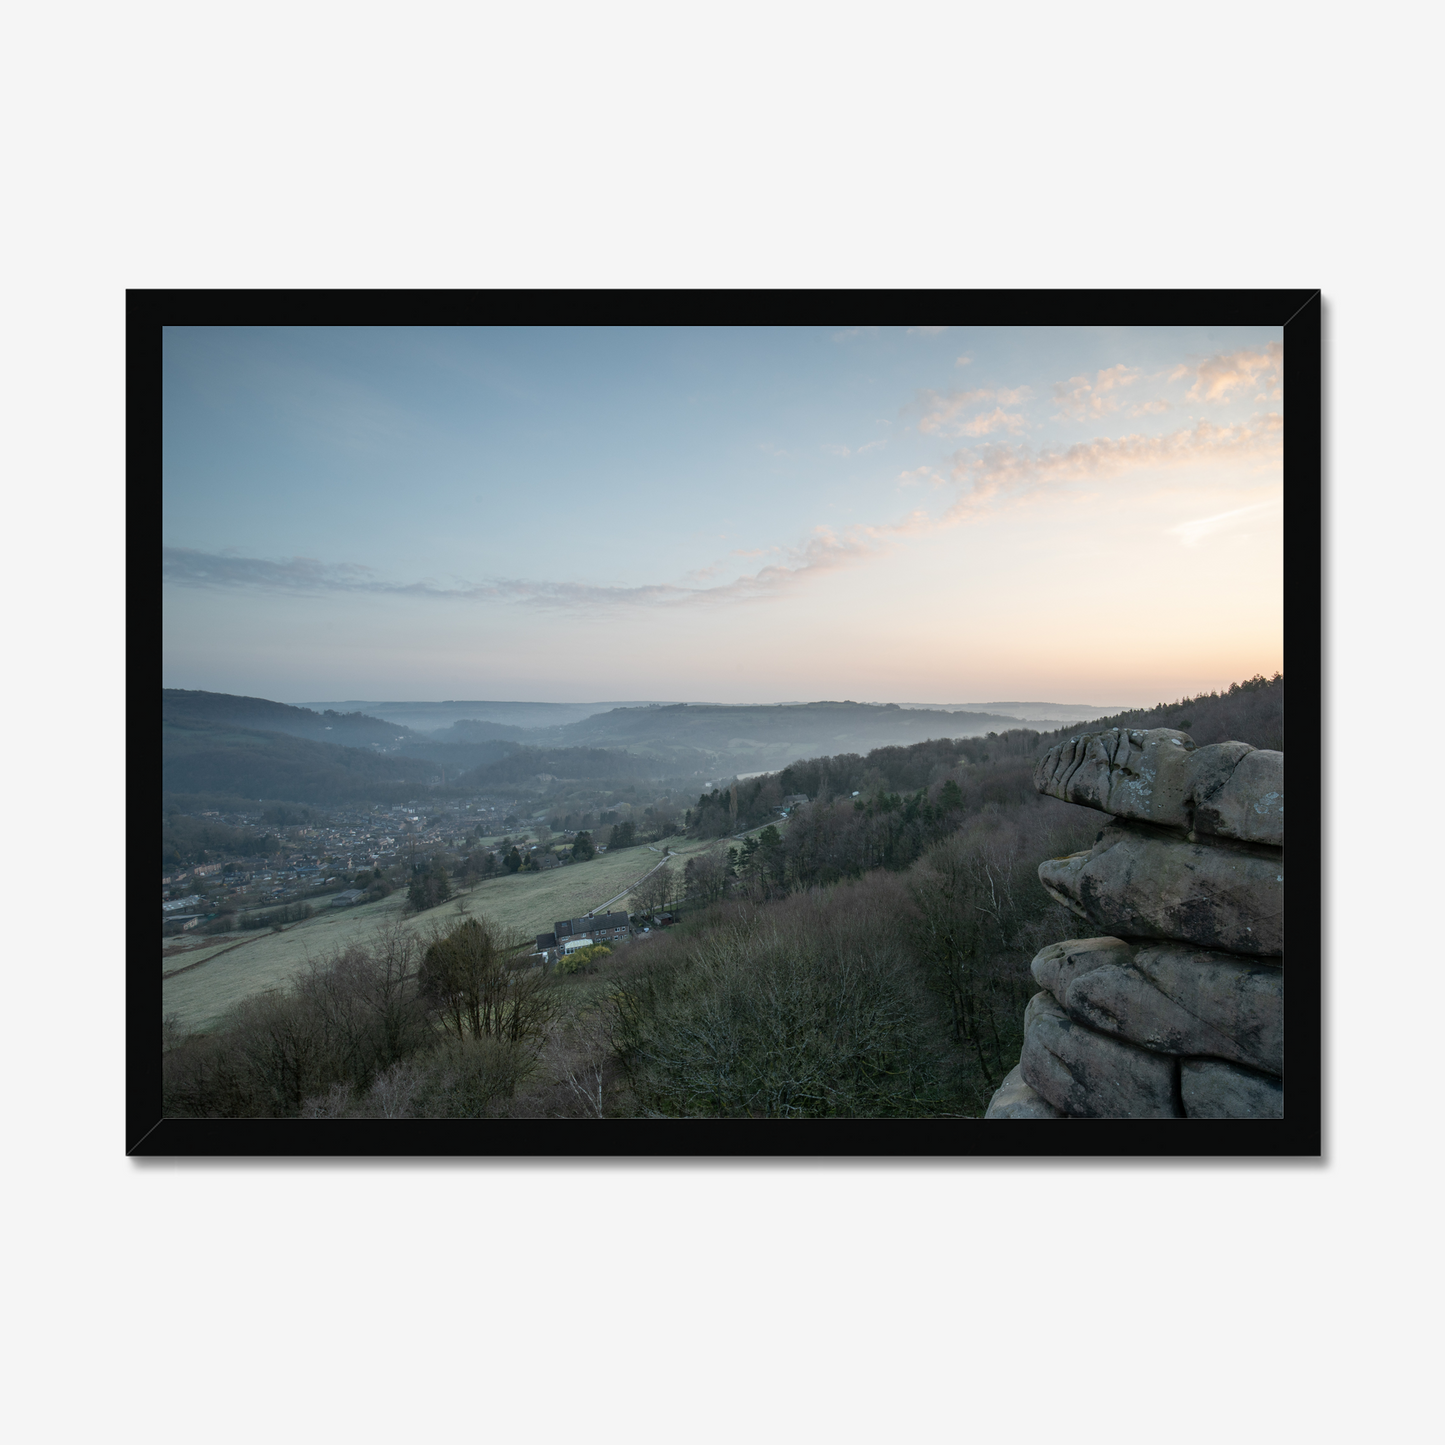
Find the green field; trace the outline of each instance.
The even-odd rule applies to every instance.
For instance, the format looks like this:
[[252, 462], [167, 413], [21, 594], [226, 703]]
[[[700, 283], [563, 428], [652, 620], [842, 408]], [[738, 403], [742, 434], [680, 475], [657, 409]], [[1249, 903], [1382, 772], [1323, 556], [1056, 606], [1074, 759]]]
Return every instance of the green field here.
[[[400, 891], [381, 901], [348, 909], [319, 908], [315, 917], [287, 927], [284, 932], [224, 937], [213, 946], [163, 958], [163, 973], [185, 969], [163, 980], [163, 1014], [174, 1015], [183, 1028], [198, 1030], [211, 1026], [227, 1008], [262, 990], [283, 985], [305, 969], [307, 962], [354, 943], [364, 944], [382, 927], [401, 918], [404, 896]], [[579, 916], [598, 908], [637, 881], [663, 859], [661, 853], [641, 846], [542, 873], [519, 874], [480, 882], [434, 910], [413, 916], [407, 921], [418, 929], [459, 917], [458, 903], [530, 935], [550, 931], [555, 920]], [[673, 865], [680, 871], [688, 857], [718, 844], [681, 838], [671, 840]], [[621, 900], [613, 906], [620, 912], [627, 905]]]

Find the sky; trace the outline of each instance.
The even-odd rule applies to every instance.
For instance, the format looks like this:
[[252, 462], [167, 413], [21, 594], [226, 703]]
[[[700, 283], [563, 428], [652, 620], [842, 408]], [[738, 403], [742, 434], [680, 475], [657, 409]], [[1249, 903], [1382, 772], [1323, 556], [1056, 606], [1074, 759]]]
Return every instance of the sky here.
[[163, 683], [288, 701], [437, 699], [980, 702], [1016, 699], [1146, 706], [1282, 668], [1282, 328], [838, 327], [824, 328], [171, 328], [165, 333], [163, 395]]

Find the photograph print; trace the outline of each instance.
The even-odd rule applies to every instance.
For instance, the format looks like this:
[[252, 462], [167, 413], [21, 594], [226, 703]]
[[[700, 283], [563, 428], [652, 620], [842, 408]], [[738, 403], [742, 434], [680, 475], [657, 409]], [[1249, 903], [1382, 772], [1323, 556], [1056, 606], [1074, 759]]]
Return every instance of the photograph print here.
[[305, 325], [282, 297], [131, 293], [132, 447], [162, 475], [162, 965], [158, 995], [132, 919], [129, 1152], [144, 1154], [1311, 1154], [1319, 1152], [1318, 783], [1306, 787], [1289, 916], [1300, 968], [1284, 988], [1284, 655], [1290, 640], [1307, 779], [1319, 773], [1319, 293], [931, 293], [812, 297], [809, 312], [933, 313], [940, 325], [491, 325], [476, 297], [375, 323], [368, 297], [337, 295]]

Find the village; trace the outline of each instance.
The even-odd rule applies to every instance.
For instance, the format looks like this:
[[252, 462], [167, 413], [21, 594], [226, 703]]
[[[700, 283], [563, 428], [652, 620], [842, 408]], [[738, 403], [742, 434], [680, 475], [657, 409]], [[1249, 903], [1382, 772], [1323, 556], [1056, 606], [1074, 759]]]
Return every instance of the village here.
[[[162, 871], [163, 974], [169, 989], [194, 980], [177, 978], [224, 952], [230, 974], [233, 960], [269, 972], [267, 938], [297, 937], [276, 961], [325, 938], [363, 937], [393, 918], [439, 918], [460, 910], [486, 911], [531, 941], [531, 962], [547, 970], [598, 945], [609, 947], [676, 922], [688, 883], [723, 876], [727, 840], [686, 837], [687, 815], [662, 805], [633, 809], [625, 802], [572, 811], [529, 809], [518, 800], [430, 800], [386, 807], [333, 808], [325, 819], [289, 824], [262, 836], [270, 851], [232, 854]], [[208, 810], [197, 817], [253, 836], [266, 825], [259, 815]], [[778, 827], [805, 798], [796, 794], [772, 810]], [[354, 915], [363, 931], [324, 926]]]

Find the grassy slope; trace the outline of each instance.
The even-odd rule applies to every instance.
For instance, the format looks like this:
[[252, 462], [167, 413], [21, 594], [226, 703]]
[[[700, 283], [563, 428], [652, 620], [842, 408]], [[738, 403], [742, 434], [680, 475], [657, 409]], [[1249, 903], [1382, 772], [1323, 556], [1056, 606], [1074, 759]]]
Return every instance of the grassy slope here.
[[[288, 927], [282, 934], [251, 935], [245, 943], [219, 957], [237, 938], [221, 938], [214, 947], [164, 959], [163, 973], [203, 960], [212, 960], [163, 981], [162, 1014], [175, 1014], [183, 1027], [200, 1030], [211, 1025], [228, 1007], [261, 990], [283, 985], [306, 968], [307, 961], [339, 947], [365, 942], [380, 928], [402, 916], [403, 895], [399, 892], [380, 902], [344, 910], [321, 906], [316, 917]], [[548, 931], [557, 919], [578, 916], [604, 903], [661, 861], [661, 853], [640, 846], [543, 873], [518, 875], [484, 881], [461, 895], [469, 909], [532, 934]], [[423, 930], [433, 921], [446, 922], [458, 918], [457, 899], [408, 920]], [[678, 838], [670, 841], [679, 870], [688, 856], [714, 845], [710, 842]]]

